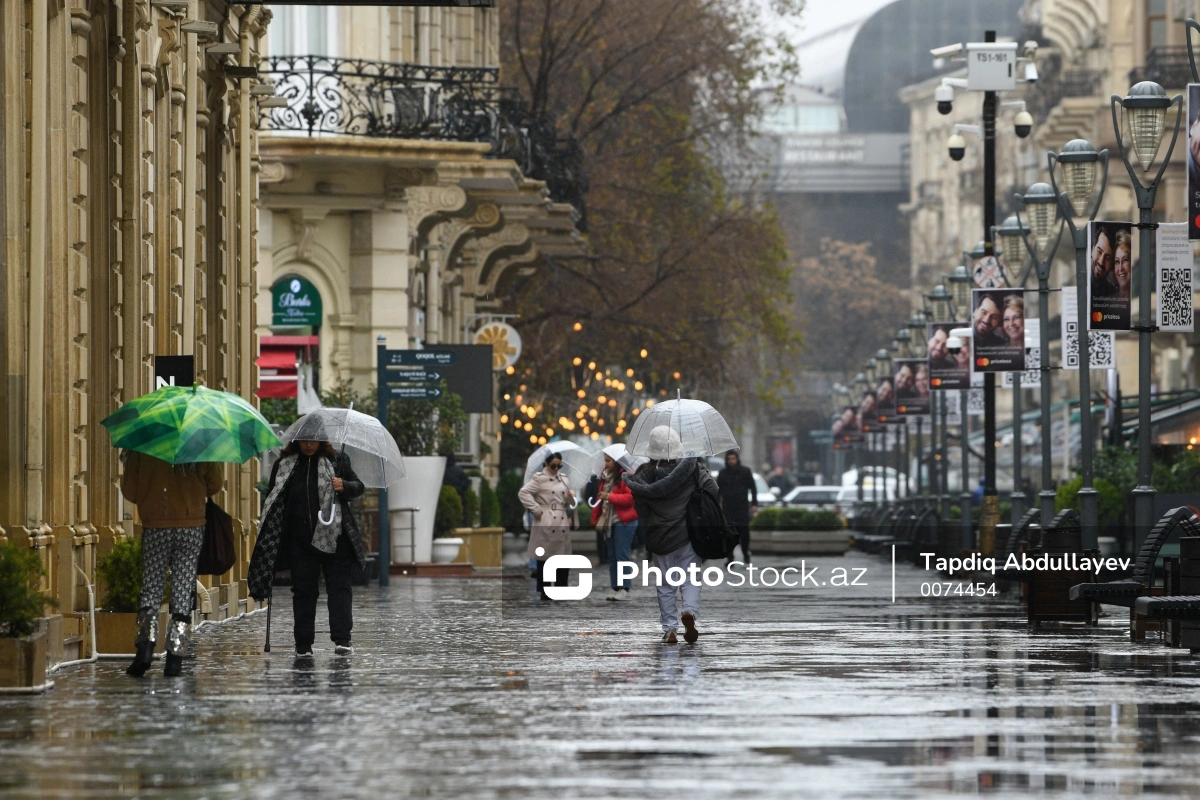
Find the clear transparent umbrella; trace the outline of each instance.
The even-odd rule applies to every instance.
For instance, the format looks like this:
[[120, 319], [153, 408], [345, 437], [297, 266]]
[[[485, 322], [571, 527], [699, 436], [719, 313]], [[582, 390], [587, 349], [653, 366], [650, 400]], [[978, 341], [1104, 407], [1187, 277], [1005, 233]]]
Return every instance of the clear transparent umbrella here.
[[[627, 438], [627, 450], [632, 455], [661, 460], [718, 455], [727, 451], [740, 449], [728, 425], [720, 413], [706, 402], [692, 399], [677, 399], [662, 402], [641, 411]], [[656, 428], [667, 428], [670, 433], [669, 437], [651, 436]]]
[[605, 464], [604, 457], [606, 455], [614, 460], [627, 472], [631, 473], [649, 460], [643, 457], [634, 456], [628, 453], [626, 445], [622, 443], [617, 443], [604, 448], [593, 456], [592, 472], [597, 475], [601, 474]]
[[592, 474], [592, 455], [570, 441], [558, 441], [540, 447], [528, 458], [524, 481], [528, 483], [537, 472], [542, 471], [544, 463], [551, 453], [558, 454], [563, 461], [562, 476], [569, 486], [578, 492], [585, 487]]
[[349, 456], [353, 469], [365, 486], [379, 488], [385, 487], [405, 477], [403, 459], [394, 438], [376, 418], [350, 409], [323, 408], [311, 412], [298, 420], [283, 433], [281, 440], [285, 446], [293, 441], [327, 441]]

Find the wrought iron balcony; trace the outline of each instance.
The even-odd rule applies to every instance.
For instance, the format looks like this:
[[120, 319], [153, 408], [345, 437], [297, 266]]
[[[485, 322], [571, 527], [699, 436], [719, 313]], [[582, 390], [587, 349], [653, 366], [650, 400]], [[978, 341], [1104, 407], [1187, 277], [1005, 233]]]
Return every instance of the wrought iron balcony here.
[[277, 96], [287, 100], [287, 107], [263, 109], [263, 129], [321, 135], [347, 135], [388, 138], [490, 143], [490, 157], [514, 159], [527, 177], [545, 181], [554, 200], [572, 203], [583, 217], [586, 188], [582, 152], [575, 139], [558, 136], [552, 119], [530, 113], [528, 105], [516, 89], [500, 86], [497, 68], [438, 67], [313, 56], [279, 56], [264, 60], [257, 69], [261, 77], [274, 83]]
[[1166, 89], [1183, 90], [1191, 80], [1191, 70], [1186, 46], [1164, 46], [1150, 49], [1145, 55], [1145, 66], [1132, 69], [1129, 75], [1131, 84], [1147, 80], [1157, 82]]
[[1047, 77], [1032, 90], [1027, 97], [1030, 112], [1038, 125], [1044, 123], [1052, 111], [1065, 98], [1098, 96], [1101, 86], [1101, 73], [1094, 70], [1068, 70]]

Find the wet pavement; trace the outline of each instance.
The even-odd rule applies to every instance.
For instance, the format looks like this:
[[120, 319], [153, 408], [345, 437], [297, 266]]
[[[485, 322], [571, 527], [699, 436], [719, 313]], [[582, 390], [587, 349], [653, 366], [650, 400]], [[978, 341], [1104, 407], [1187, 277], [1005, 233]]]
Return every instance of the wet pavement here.
[[[892, 603], [891, 564], [876, 555], [803, 559], [821, 587], [704, 589], [698, 644], [662, 645], [653, 588], [636, 588], [630, 602], [606, 603], [607, 571], [597, 569], [594, 593], [579, 602], [541, 602], [525, 578], [394, 579], [390, 589], [355, 588], [355, 655], [339, 658], [324, 640], [310, 662], [292, 658], [290, 603], [280, 602], [272, 622], [274, 650], [263, 654], [264, 615], [201, 629], [183, 679], [128, 679], [122, 663], [108, 661], [60, 670], [49, 693], [36, 697], [0, 696], [0, 796], [240, 798], [330, 797], [471, 798], [819, 797], [930, 798], [983, 794], [999, 797], [1106, 796], [1191, 797], [1200, 793], [1200, 659], [1154, 642], [1130, 644], [1123, 610], [1113, 608], [1100, 627], [1027, 632], [1014, 595], [922, 597], [921, 585], [938, 577], [901, 564]], [[867, 586], [832, 586], [836, 566], [856, 578]], [[772, 558], [759, 565], [799, 566], [800, 558]], [[318, 636], [328, 635], [323, 606], [318, 612]]]

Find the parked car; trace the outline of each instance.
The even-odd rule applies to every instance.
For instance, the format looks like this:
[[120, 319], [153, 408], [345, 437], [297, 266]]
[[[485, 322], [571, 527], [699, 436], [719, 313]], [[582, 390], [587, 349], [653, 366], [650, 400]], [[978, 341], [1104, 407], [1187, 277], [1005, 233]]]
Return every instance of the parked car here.
[[782, 498], [783, 505], [790, 507], [799, 507], [813, 509], [831, 508], [837, 504], [840, 491], [844, 487], [827, 485], [825, 486], [796, 486]]

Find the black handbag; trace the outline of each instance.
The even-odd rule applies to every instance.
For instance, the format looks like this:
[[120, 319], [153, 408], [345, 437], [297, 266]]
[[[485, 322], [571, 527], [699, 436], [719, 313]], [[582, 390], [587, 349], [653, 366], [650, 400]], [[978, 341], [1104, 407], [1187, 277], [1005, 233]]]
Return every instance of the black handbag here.
[[229, 571], [236, 561], [232, 517], [210, 498], [206, 502], [206, 517], [205, 534], [199, 557], [197, 574], [219, 576]]

